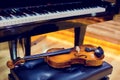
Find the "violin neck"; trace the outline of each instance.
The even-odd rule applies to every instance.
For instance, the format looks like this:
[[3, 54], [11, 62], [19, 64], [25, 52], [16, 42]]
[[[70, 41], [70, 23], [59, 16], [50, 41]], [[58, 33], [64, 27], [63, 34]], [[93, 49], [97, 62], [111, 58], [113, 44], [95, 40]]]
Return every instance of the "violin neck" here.
[[26, 56], [23, 58], [22, 59], [26, 60], [30, 60], [42, 58], [47, 56], [51, 56], [61, 54], [65, 54], [70, 52], [73, 48], [69, 48], [67, 49], [59, 50], [54, 52], [44, 53], [34, 55]]

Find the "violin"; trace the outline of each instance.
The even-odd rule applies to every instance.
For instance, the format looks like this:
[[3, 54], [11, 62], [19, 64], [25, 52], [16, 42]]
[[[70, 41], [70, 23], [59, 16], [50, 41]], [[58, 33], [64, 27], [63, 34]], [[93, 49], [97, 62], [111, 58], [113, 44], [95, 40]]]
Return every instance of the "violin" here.
[[[75, 48], [71, 50], [69, 54], [62, 54], [55, 56], [57, 55], [51, 56], [49, 56], [45, 57], [45, 61], [51, 66], [55, 68], [62, 68], [69, 67], [73, 64], [82, 64], [86, 66], [98, 66], [102, 65], [104, 56], [104, 52], [102, 48], [101, 47], [97, 47], [90, 45], [81, 45], [83, 46], [78, 46], [78, 49], [80, 50], [78, 50]], [[50, 49], [46, 52], [51, 52], [61, 49], [59, 48], [52, 48], [54, 49]]]
[[46, 53], [34, 55], [28, 56], [23, 57], [25, 58], [19, 58], [15, 61], [9, 61], [7, 62], [7, 66], [11, 69], [15, 68], [15, 66], [19, 66], [17, 65], [23, 64], [28, 60], [32, 60], [42, 58], [40, 57], [44, 58], [45, 62], [49, 64], [47, 65], [49, 65], [54, 68], [62, 68], [69, 67], [73, 64], [82, 64], [86, 66], [98, 66], [102, 65], [104, 56], [104, 52], [102, 48], [101, 47], [97, 47], [92, 45], [82, 45], [80, 46], [76, 46], [78, 47], [68, 49], [60, 48], [52, 48], [48, 50], [47, 51]]

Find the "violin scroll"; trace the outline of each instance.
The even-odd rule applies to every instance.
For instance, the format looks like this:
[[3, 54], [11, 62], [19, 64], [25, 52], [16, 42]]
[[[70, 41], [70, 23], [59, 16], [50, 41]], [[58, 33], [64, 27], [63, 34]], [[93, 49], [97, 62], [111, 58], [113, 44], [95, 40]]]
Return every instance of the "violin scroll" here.
[[103, 57], [104, 53], [104, 52], [102, 48], [101, 47], [93, 48], [86, 47], [85, 50], [87, 52], [89, 52], [94, 51], [94, 55], [99, 58], [103, 58], [104, 56]]
[[18, 58], [15, 62], [13, 61], [7, 61], [7, 67], [11, 69], [12, 69], [23, 63], [25, 63], [25, 60], [20, 58]]

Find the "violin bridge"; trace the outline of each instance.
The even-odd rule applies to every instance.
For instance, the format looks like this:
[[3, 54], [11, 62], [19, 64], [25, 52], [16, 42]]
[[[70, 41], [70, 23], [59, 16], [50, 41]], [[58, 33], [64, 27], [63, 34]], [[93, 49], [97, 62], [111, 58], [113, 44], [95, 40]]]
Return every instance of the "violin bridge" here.
[[77, 46], [75, 47], [77, 52], [79, 53], [80, 52], [80, 48], [81, 47]]

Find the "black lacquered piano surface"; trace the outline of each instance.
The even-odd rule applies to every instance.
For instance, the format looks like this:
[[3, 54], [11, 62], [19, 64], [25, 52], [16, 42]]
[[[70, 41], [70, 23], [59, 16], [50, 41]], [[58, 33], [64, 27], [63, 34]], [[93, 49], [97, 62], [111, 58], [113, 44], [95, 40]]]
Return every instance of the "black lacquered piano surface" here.
[[[111, 2], [106, 1], [102, 0], [0, 0], [0, 39], [5, 39], [5, 40], [9, 39], [9, 36], [19, 38], [21, 34], [25, 34], [33, 29], [37, 27], [41, 26], [41, 24], [48, 24], [52, 22], [61, 21], [65, 20], [78, 18], [90, 16], [99, 16], [114, 15], [116, 12], [116, 5], [111, 3]], [[26, 34], [29, 35], [28, 33]]]

